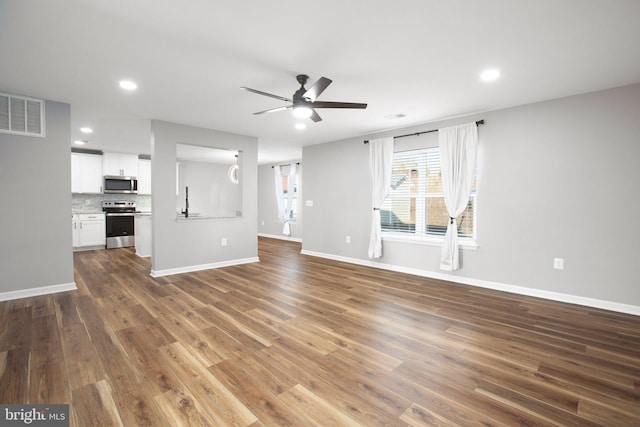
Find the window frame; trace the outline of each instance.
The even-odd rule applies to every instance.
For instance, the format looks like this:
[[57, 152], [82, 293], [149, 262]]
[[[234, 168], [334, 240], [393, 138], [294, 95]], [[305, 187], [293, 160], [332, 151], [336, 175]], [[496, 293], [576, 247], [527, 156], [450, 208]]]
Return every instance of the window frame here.
[[[424, 232], [418, 234], [415, 230], [419, 228], [418, 221], [416, 217], [416, 225], [413, 232], [399, 231], [391, 231], [382, 229], [382, 240], [386, 241], [407, 243], [423, 245], [441, 246], [444, 240], [444, 235], [433, 234]], [[473, 206], [473, 236], [459, 236], [458, 242], [460, 248], [470, 250], [478, 250], [477, 235], [477, 166], [475, 172], [476, 185], [469, 200]], [[428, 155], [429, 150], [436, 150], [439, 157], [440, 151], [438, 146], [429, 147], [411, 148], [412, 149], [394, 151], [393, 163], [396, 161], [396, 154], [405, 153], [416, 153], [423, 152]], [[443, 197], [443, 193], [429, 194], [425, 192], [415, 195], [417, 202], [430, 198]], [[426, 181], [426, 174], [427, 162], [425, 162], [425, 169], [424, 173]], [[423, 211], [426, 215], [426, 206], [423, 206]], [[392, 194], [388, 194], [386, 201]], [[417, 185], [422, 185], [422, 182]]]
[[[298, 192], [299, 184], [299, 172], [296, 168], [295, 179], [295, 183], [293, 195], [292, 200], [292, 205], [290, 213], [290, 218], [287, 220], [291, 223], [296, 223], [298, 217], [299, 211], [298, 200], [299, 190]], [[289, 176], [287, 172], [287, 175], [281, 175], [282, 180], [283, 196], [285, 200], [288, 199]], [[280, 223], [284, 223], [286, 220], [279, 220]]]

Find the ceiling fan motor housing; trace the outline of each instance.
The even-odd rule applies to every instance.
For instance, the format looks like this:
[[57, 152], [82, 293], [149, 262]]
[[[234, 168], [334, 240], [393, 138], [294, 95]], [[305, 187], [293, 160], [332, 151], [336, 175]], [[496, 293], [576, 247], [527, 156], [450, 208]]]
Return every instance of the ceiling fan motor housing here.
[[297, 82], [302, 86], [293, 94], [293, 103], [294, 107], [309, 103], [311, 101], [308, 97], [304, 97], [304, 94], [308, 91], [304, 87], [308, 80], [309, 76], [304, 74], [296, 75]]
[[296, 76], [296, 79], [301, 86], [303, 86], [307, 83], [309, 76], [304, 74], [300, 74]]

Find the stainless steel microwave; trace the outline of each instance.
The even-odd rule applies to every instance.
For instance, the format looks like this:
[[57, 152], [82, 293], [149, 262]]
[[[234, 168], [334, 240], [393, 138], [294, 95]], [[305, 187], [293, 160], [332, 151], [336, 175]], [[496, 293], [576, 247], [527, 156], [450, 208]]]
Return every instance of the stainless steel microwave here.
[[119, 193], [136, 194], [138, 191], [138, 183], [136, 177], [126, 176], [104, 176], [104, 193]]

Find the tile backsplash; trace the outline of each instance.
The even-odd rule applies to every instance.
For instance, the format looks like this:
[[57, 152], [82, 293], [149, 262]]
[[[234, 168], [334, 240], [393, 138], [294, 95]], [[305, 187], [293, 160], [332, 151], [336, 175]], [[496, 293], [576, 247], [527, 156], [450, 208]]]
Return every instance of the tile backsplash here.
[[119, 194], [73, 194], [72, 196], [72, 213], [89, 213], [102, 212], [102, 202], [105, 201], [116, 200], [135, 201], [137, 210], [147, 212], [151, 212], [151, 195]]

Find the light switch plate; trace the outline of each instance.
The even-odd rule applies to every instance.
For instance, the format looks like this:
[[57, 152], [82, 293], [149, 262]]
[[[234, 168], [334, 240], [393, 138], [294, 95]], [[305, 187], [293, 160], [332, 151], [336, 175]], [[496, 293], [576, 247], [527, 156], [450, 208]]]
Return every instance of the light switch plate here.
[[564, 268], [564, 259], [562, 258], [554, 258], [554, 264], [553, 262], [554, 269], [561, 270], [565, 269]]

